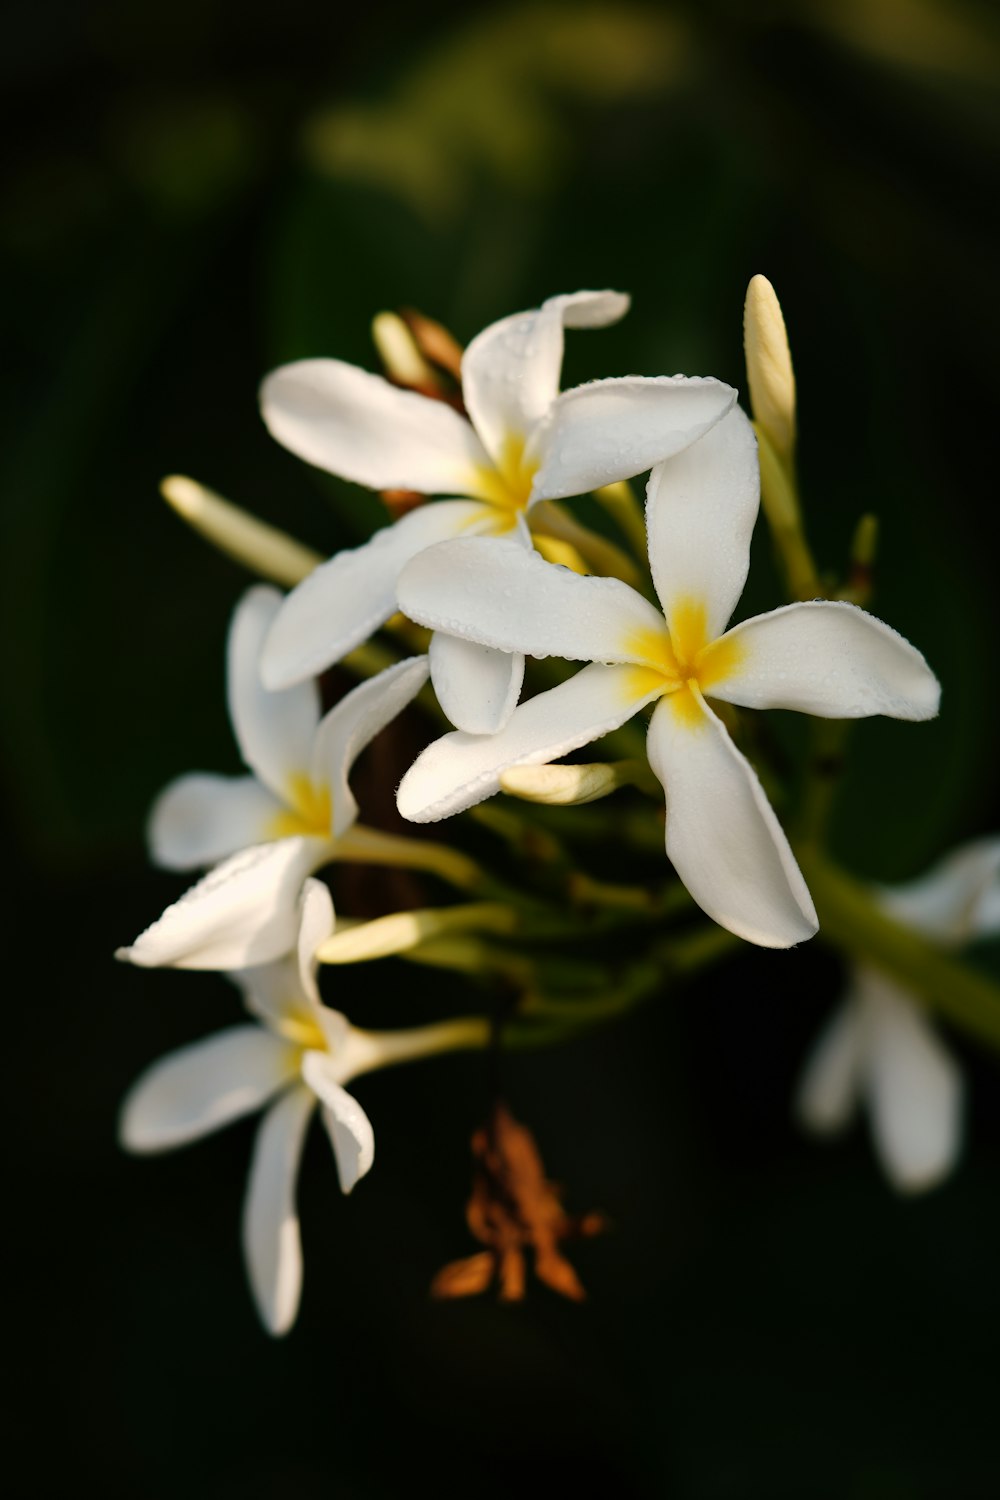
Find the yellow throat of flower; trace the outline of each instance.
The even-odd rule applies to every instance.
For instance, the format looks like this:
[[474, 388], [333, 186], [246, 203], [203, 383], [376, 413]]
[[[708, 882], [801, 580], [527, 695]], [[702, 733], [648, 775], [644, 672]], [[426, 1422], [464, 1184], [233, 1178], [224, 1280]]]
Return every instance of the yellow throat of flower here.
[[526, 508], [539, 463], [525, 458], [526, 440], [522, 434], [509, 433], [502, 443], [495, 466], [480, 465], [475, 471], [476, 491], [486, 502], [509, 515], [509, 525], [513, 527], [518, 516]]
[[643, 696], [657, 689], [664, 695], [673, 695], [672, 705], [678, 714], [693, 725], [702, 722], [703, 716], [692, 688], [696, 687], [707, 696], [715, 684], [730, 676], [741, 665], [745, 652], [740, 642], [723, 637], [709, 640], [706, 621], [706, 608], [702, 600], [686, 598], [678, 601], [671, 612], [672, 631], [645, 629], [630, 633], [627, 650], [656, 662], [656, 666], [648, 665], [636, 666], [629, 675], [628, 691], [635, 696]]
[[271, 837], [275, 839], [295, 836], [330, 837], [332, 821], [332, 801], [329, 788], [325, 786], [316, 787], [306, 773], [295, 773], [287, 779], [287, 807], [272, 820]]

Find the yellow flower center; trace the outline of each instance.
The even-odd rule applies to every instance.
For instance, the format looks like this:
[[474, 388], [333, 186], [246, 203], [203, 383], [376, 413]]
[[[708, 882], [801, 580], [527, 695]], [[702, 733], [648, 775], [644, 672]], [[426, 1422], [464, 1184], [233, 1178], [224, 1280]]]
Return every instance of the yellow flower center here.
[[275, 839], [297, 836], [329, 837], [331, 829], [332, 807], [330, 791], [326, 785], [317, 787], [305, 773], [295, 773], [287, 779], [287, 808], [275, 816], [271, 823], [270, 836]]
[[627, 651], [646, 658], [651, 664], [634, 667], [629, 674], [627, 688], [630, 695], [643, 696], [658, 689], [661, 695], [674, 695], [672, 706], [685, 721], [695, 726], [704, 720], [692, 687], [696, 686], [702, 694], [710, 694], [712, 687], [736, 671], [744, 660], [745, 652], [741, 643], [724, 637], [713, 640], [708, 639], [705, 603], [695, 599], [681, 599], [672, 610], [673, 630], [660, 632], [653, 628], [631, 632], [627, 642]]
[[475, 490], [479, 497], [506, 514], [509, 527], [513, 527], [519, 514], [525, 509], [531, 492], [533, 481], [539, 465], [537, 461], [528, 461], [525, 456], [525, 439], [522, 434], [509, 433], [502, 443], [496, 465], [478, 465], [475, 470]]

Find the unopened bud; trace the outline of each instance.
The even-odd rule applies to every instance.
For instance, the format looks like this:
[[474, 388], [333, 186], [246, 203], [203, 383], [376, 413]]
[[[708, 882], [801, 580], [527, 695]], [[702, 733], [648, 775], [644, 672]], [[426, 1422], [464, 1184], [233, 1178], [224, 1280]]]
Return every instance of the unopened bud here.
[[160, 486], [161, 493], [177, 514], [222, 552], [259, 575], [285, 587], [293, 587], [312, 572], [322, 560], [320, 555], [279, 530], [263, 522], [187, 476], [173, 475], [164, 479]]
[[372, 337], [381, 360], [390, 379], [403, 386], [436, 391], [441, 388], [436, 374], [421, 352], [407, 324], [397, 313], [381, 312], [373, 319], [371, 329]]
[[795, 380], [785, 325], [778, 299], [770, 282], [758, 273], [749, 282], [744, 309], [744, 344], [751, 405], [755, 419], [766, 432], [780, 457], [788, 460], [794, 451], [796, 430], [796, 401]]
[[321, 963], [338, 964], [368, 961], [406, 952], [421, 943], [457, 931], [510, 932], [516, 926], [517, 918], [513, 909], [502, 904], [485, 902], [440, 909], [424, 909], [395, 913], [335, 933], [320, 946], [317, 956]]
[[500, 784], [503, 791], [524, 800], [547, 805], [579, 805], [603, 798], [621, 786], [636, 782], [638, 772], [636, 763], [625, 761], [614, 763], [597, 763], [570, 765], [556, 764], [511, 767], [501, 775]]

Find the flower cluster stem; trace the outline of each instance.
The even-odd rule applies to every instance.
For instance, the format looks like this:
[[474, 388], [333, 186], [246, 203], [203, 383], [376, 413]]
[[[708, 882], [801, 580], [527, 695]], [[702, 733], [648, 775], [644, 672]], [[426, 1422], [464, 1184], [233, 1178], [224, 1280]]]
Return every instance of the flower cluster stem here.
[[811, 890], [819, 916], [822, 939], [881, 970], [949, 1020], [995, 1048], [1000, 1048], [1000, 986], [881, 911], [864, 885], [843, 872], [814, 849], [802, 846], [797, 851], [801, 868]]

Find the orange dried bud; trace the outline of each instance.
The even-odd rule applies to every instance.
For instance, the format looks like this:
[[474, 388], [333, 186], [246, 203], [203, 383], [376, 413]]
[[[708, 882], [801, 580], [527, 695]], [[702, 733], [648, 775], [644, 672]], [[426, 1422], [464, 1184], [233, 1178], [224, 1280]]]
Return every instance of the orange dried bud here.
[[421, 354], [431, 363], [451, 375], [460, 385], [462, 347], [450, 332], [442, 325], [414, 309], [402, 308], [399, 313], [407, 326]]
[[427, 497], [419, 492], [407, 490], [385, 490], [381, 492], [382, 500], [393, 519], [396, 520], [425, 503]]
[[475, 1132], [470, 1146], [477, 1163], [466, 1216], [470, 1232], [488, 1248], [479, 1254], [446, 1266], [432, 1281], [431, 1296], [446, 1298], [479, 1294], [496, 1279], [502, 1301], [522, 1301], [526, 1291], [527, 1251], [533, 1251], [535, 1275], [550, 1289], [572, 1300], [583, 1300], [586, 1294], [576, 1272], [559, 1247], [561, 1240], [597, 1234], [607, 1226], [601, 1215], [592, 1212], [576, 1220], [565, 1213], [556, 1186], [547, 1180], [539, 1151], [530, 1131], [515, 1120], [503, 1104], [497, 1104], [487, 1125]]

